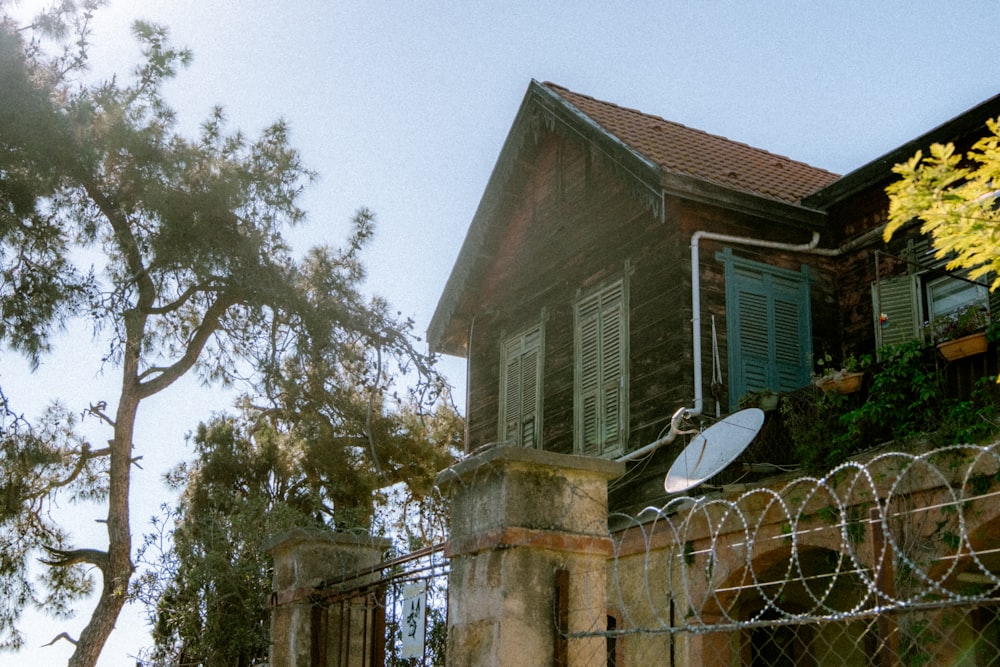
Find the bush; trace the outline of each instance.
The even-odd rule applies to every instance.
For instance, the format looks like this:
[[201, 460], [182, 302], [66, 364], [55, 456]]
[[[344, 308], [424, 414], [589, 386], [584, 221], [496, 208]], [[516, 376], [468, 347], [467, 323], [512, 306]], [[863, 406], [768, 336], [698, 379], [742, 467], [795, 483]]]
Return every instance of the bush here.
[[859, 406], [857, 397], [822, 392], [811, 386], [782, 397], [781, 416], [792, 440], [795, 460], [809, 471], [817, 472], [827, 470], [851, 456], [890, 441], [905, 442], [921, 435], [931, 435], [930, 441], [936, 446], [980, 442], [1000, 432], [1000, 389], [992, 377], [982, 378], [968, 400], [951, 399], [945, 396], [934, 346], [921, 340], [879, 350], [879, 362], [868, 361], [864, 368], [871, 381]]

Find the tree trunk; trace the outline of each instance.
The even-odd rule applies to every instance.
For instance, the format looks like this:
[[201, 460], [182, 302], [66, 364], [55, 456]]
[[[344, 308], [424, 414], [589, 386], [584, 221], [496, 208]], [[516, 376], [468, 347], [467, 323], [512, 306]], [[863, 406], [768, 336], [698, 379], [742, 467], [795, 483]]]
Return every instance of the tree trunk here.
[[76, 648], [68, 663], [69, 667], [94, 667], [115, 625], [126, 600], [129, 582], [134, 569], [131, 558], [130, 505], [129, 498], [133, 435], [140, 399], [135, 370], [137, 366], [132, 355], [126, 353], [122, 390], [116, 416], [109, 463], [110, 469], [107, 526], [109, 540], [107, 567], [102, 571], [103, 585], [100, 598], [88, 624], [80, 635]]

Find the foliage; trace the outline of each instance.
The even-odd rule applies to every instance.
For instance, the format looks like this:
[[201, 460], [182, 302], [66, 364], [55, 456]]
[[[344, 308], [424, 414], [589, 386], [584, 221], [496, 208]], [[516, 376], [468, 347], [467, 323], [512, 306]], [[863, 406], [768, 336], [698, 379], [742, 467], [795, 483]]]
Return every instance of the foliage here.
[[995, 435], [1000, 427], [1000, 388], [990, 377], [984, 377], [978, 381], [969, 399], [952, 401], [947, 406], [940, 433], [941, 440], [948, 444], [983, 442]]
[[956, 339], [986, 330], [990, 323], [989, 315], [983, 308], [977, 305], [970, 305], [955, 312], [937, 317], [928, 324], [927, 328], [928, 336], [933, 342], [938, 343]]
[[[166, 508], [164, 517], [156, 517], [140, 551], [141, 574], [133, 586], [133, 594], [146, 605], [156, 644], [145, 657], [157, 664], [250, 665], [267, 659], [269, 642], [269, 598], [271, 587], [271, 562], [262, 545], [289, 528], [352, 529], [355, 518], [370, 516], [377, 497], [373, 488], [362, 489], [356, 480], [349, 486], [354, 498], [345, 496], [344, 481], [370, 477], [372, 458], [358, 456], [346, 464], [277, 423], [221, 415], [198, 427], [193, 438], [197, 459], [179, 466], [168, 474], [169, 483], [181, 494], [177, 508]], [[408, 450], [421, 452], [427, 461], [420, 473], [399, 467], [394, 474], [407, 476], [413, 489], [429, 489], [436, 471], [450, 462], [449, 451], [462, 430], [454, 412], [445, 402], [433, 416], [410, 422], [418, 430], [406, 432]], [[386, 463], [394, 461], [394, 453], [380, 443], [380, 450]]]
[[903, 440], [922, 432], [933, 430], [938, 426], [937, 408], [943, 400], [943, 394], [936, 366], [936, 349], [919, 340], [883, 349], [879, 364], [872, 376], [867, 399], [861, 406], [846, 413], [841, 420], [845, 429], [839, 438], [846, 442], [879, 444], [888, 440]]
[[853, 373], [861, 370], [870, 363], [870, 357], [866, 356], [860, 358], [852, 354], [845, 355], [839, 365], [835, 364], [832, 356], [827, 352], [821, 357], [817, 358], [815, 362], [817, 369], [813, 377], [832, 377], [846, 373]]
[[[97, 397], [85, 411], [57, 407], [32, 426], [9, 411], [0, 430], [5, 463], [0, 521], [0, 587], [9, 603], [0, 607], [0, 647], [15, 648], [21, 640], [15, 629], [23, 602], [61, 613], [94, 583], [100, 594], [78, 642], [70, 665], [94, 665], [123, 605], [133, 571], [129, 500], [131, 469], [135, 460], [133, 437], [140, 405], [189, 373], [244, 390], [243, 411], [259, 422], [247, 434], [268, 426], [279, 437], [313, 445], [315, 455], [302, 458], [305, 478], [341, 468], [358, 472], [338, 477], [319, 498], [342, 524], [363, 524], [373, 510], [362, 502], [376, 486], [429, 466], [421, 447], [412, 446], [394, 406], [406, 404], [422, 409], [439, 398], [442, 386], [428, 357], [415, 350], [412, 325], [381, 300], [364, 298], [358, 289], [365, 275], [359, 254], [373, 233], [373, 215], [361, 210], [343, 248], [316, 247], [303, 258], [293, 258], [283, 235], [306, 218], [298, 197], [313, 177], [289, 142], [287, 125], [278, 121], [254, 137], [228, 129], [222, 109], [214, 109], [194, 138], [182, 135], [162, 88], [192, 58], [190, 52], [172, 46], [165, 28], [140, 21], [133, 26], [143, 57], [130, 76], [95, 82], [86, 79], [89, 21], [100, 0], [62, 1], [24, 27], [0, 14], [0, 214], [0, 341], [37, 363], [52, 346], [52, 332], [74, 319], [94, 330], [97, 359], [122, 379], [117, 396]], [[66, 498], [107, 503], [107, 550], [75, 547], [54, 523], [48, 509]], [[95, 446], [76, 434], [81, 413], [108, 429], [107, 446]], [[29, 565], [39, 554], [48, 565], [39, 589], [28, 582]], [[418, 385], [411, 399], [396, 395], [392, 381], [405, 374]]]
[[814, 385], [823, 388], [829, 381], [840, 382], [850, 375], [861, 372], [872, 363], [870, 355], [865, 355], [859, 358], [853, 354], [845, 355], [839, 365], [835, 364], [833, 358], [828, 352], [822, 357], [816, 359], [816, 370], [812, 375]]
[[878, 362], [870, 361], [864, 368], [872, 377], [865, 396], [858, 398], [823, 392], [811, 387], [782, 397], [781, 417], [791, 436], [796, 459], [809, 470], [822, 471], [841, 463], [848, 457], [890, 441], [904, 442], [924, 434], [941, 445], [982, 441], [1000, 430], [1000, 390], [990, 378], [980, 382], [968, 400], [948, 399], [943, 390], [934, 346], [924, 341], [915, 340], [908, 343], [881, 349]]
[[835, 440], [835, 434], [841, 430], [840, 419], [847, 408], [850, 397], [836, 392], [824, 392], [813, 385], [783, 396], [779, 405], [782, 421], [791, 437], [795, 460], [811, 470], [818, 471], [825, 470], [852, 453], [850, 448]]
[[954, 144], [933, 144], [926, 156], [919, 150], [909, 161], [895, 166], [893, 170], [901, 178], [887, 187], [889, 198], [889, 214], [884, 236], [887, 240], [904, 225], [913, 220], [921, 221], [921, 232], [931, 236], [938, 259], [949, 258], [948, 269], [968, 269], [972, 279], [994, 273], [991, 290], [1000, 285], [1000, 210], [996, 208], [997, 183], [1000, 178], [1000, 119], [987, 121], [988, 134], [977, 141], [966, 155], [956, 153]]
[[49, 490], [58, 487], [70, 502], [100, 500], [106, 492], [106, 464], [100, 454], [74, 434], [79, 417], [58, 404], [52, 405], [34, 426], [13, 409], [5, 395], [0, 392], [0, 494], [0, 585], [2, 589], [0, 612], [0, 636], [4, 649], [19, 649], [23, 644], [23, 637], [14, 624], [18, 611], [29, 606], [44, 608], [59, 618], [70, 616], [72, 600], [93, 590], [93, 578], [82, 564], [42, 570], [42, 580], [36, 583], [26, 575], [29, 562], [40, 554], [49, 555], [46, 549], [69, 550], [69, 534], [51, 520], [46, 499]]

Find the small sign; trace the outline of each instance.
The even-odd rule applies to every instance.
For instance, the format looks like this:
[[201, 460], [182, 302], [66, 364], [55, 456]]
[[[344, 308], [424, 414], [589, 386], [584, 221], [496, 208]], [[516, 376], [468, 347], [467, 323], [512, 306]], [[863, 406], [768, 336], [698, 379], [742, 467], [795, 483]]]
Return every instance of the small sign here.
[[404, 587], [401, 623], [402, 643], [401, 658], [406, 659], [424, 657], [426, 594], [426, 586], [422, 584], [411, 584]]

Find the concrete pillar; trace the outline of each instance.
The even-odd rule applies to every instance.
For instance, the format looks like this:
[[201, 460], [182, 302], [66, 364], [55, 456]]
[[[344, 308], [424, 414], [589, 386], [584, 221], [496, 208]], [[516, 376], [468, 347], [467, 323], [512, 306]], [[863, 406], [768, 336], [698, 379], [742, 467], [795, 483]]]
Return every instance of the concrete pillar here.
[[[607, 481], [624, 474], [624, 464], [516, 447], [497, 447], [463, 461], [438, 475], [438, 485], [450, 499], [450, 533], [446, 553], [450, 559], [449, 594], [448, 664], [487, 667], [513, 667], [554, 664], [557, 655], [570, 667], [602, 667], [607, 663], [604, 637], [577, 638], [561, 642], [557, 623], [570, 633], [605, 630], [607, 614], [605, 565], [613, 550], [607, 526]], [[556, 619], [558, 581], [563, 583], [565, 617]]]
[[[362, 600], [332, 605], [321, 604], [321, 600], [338, 591], [351, 590], [374, 582], [380, 577], [377, 571], [357, 577], [353, 575], [378, 565], [390, 544], [388, 540], [360, 535], [295, 529], [277, 537], [264, 547], [273, 555], [274, 567], [272, 601], [270, 667], [297, 667], [316, 664], [361, 665], [365, 654], [370, 652], [371, 641], [385, 642], [384, 628], [375, 628], [371, 614], [364, 613]], [[347, 662], [341, 662], [342, 656], [354, 656]]]

